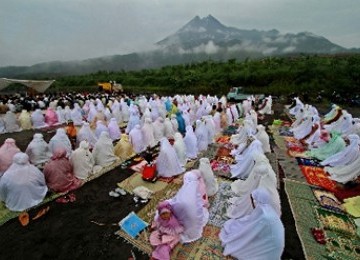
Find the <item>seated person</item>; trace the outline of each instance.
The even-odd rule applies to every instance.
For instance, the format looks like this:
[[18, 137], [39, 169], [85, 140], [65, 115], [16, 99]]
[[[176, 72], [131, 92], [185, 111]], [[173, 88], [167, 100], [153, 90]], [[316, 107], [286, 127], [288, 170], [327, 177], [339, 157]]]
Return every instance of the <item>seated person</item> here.
[[95, 165], [98, 165], [103, 167], [108, 166], [112, 164], [117, 160], [119, 159], [114, 153], [114, 149], [112, 141], [109, 136], [108, 132], [102, 132], [99, 139], [95, 145], [95, 146], [93, 150], [93, 156], [95, 161]]
[[77, 134], [77, 130], [75, 126], [73, 121], [72, 120], [68, 120], [67, 125], [65, 128], [66, 133], [71, 143], [72, 147], [72, 149], [75, 149], [76, 145]]
[[155, 247], [154, 251], [152, 253], [152, 257], [156, 259], [166, 260], [170, 260], [171, 250], [177, 245], [180, 240], [180, 235], [184, 229], [176, 217], [173, 211], [172, 207], [168, 201], [163, 201], [158, 204], [157, 208], [157, 212], [154, 220], [151, 226], [153, 230], [151, 234], [149, 239], [151, 245]]
[[180, 239], [181, 243], [189, 243], [197, 240], [202, 237], [203, 229], [207, 223], [209, 218], [209, 214], [208, 210], [206, 206], [206, 201], [204, 198], [204, 194], [206, 197], [206, 191], [202, 191], [201, 186], [201, 177], [201, 173], [197, 170], [193, 170], [188, 172], [184, 174], [184, 181], [182, 186], [174, 197], [169, 200], [171, 206], [175, 215], [184, 228], [184, 232], [181, 234]]
[[129, 133], [129, 139], [132, 145], [135, 152], [135, 153], [139, 153], [138, 154], [142, 152], [146, 149], [146, 144], [145, 144], [143, 136], [140, 125], [138, 124], [133, 127], [133, 128]]
[[29, 157], [30, 162], [34, 165], [38, 167], [41, 166], [49, 160], [52, 154], [50, 151], [49, 146], [44, 139], [42, 134], [41, 133], [38, 133], [34, 134], [33, 139], [29, 144], [25, 152]]
[[19, 116], [19, 121], [20, 125], [23, 130], [28, 130], [32, 128], [30, 113], [25, 109], [23, 109]]
[[13, 158], [16, 153], [20, 152], [20, 149], [16, 146], [16, 142], [15, 140], [11, 138], [7, 138], [4, 143], [0, 148], [0, 178], [4, 173], [4, 172], [9, 168], [13, 161]]
[[189, 126], [186, 126], [186, 133], [184, 139], [183, 139], [185, 144], [186, 150], [186, 154], [187, 158], [192, 159], [196, 159], [197, 157], [198, 152], [197, 139], [195, 134], [191, 125], [187, 125]]
[[89, 150], [89, 146], [88, 142], [84, 141], [82, 141], [77, 149], [72, 153], [70, 157], [70, 161], [73, 166], [75, 176], [80, 179], [86, 179], [93, 173], [93, 169], [95, 164], [95, 161], [92, 154]]
[[72, 146], [70, 140], [67, 135], [65, 129], [61, 128], [59, 128], [56, 130], [56, 134], [50, 139], [49, 143], [49, 147], [52, 154], [59, 148], [63, 148], [65, 149], [67, 153], [67, 157], [70, 156], [70, 155], [72, 151]]
[[21, 131], [23, 129], [21, 129], [18, 121], [16, 117], [15, 113], [9, 110], [10, 111], [7, 111], [3, 119], [5, 124], [6, 131], [9, 133]]
[[226, 221], [220, 232], [219, 237], [224, 248], [223, 254], [226, 256], [231, 256], [238, 259], [281, 259], [281, 256], [284, 249], [284, 239], [285, 241], [284, 227], [279, 216], [269, 203], [270, 201], [270, 196], [267, 190], [263, 188], [259, 188], [252, 191], [250, 198], [253, 204], [254, 209], [250, 214], [243, 217]]
[[128, 159], [135, 154], [133, 147], [129, 140], [129, 136], [127, 134], [123, 133], [121, 136], [121, 138], [117, 143], [114, 148], [114, 152], [116, 156], [120, 158], [121, 161], [124, 161]]
[[45, 122], [45, 119], [43, 114], [41, 110], [40, 109], [36, 109], [31, 115], [31, 118], [32, 124], [35, 129], [47, 127], [48, 126]]
[[80, 144], [81, 141], [87, 141], [89, 144], [91, 150], [95, 145], [97, 141], [97, 139], [94, 134], [90, 127], [90, 124], [87, 122], [83, 122], [82, 126], [78, 132], [77, 135], [77, 144]]
[[46, 163], [43, 171], [45, 176], [46, 183], [49, 188], [50, 189], [55, 192], [67, 192], [76, 189], [82, 185], [82, 181], [78, 179], [74, 176], [73, 168], [69, 160], [66, 156], [66, 149], [60, 147], [55, 150], [51, 159], [48, 163]]
[[160, 151], [158, 156], [156, 160], [156, 168], [157, 166], [158, 175], [162, 177], [172, 177], [180, 174], [180, 173], [184, 172], [184, 168], [181, 165], [178, 157], [175, 150], [170, 143], [167, 138], [163, 137], [160, 142]]
[[22, 211], [34, 206], [42, 202], [48, 190], [43, 173], [33, 165], [29, 163], [29, 157], [25, 153], [19, 152], [13, 158], [13, 163], [0, 179], [0, 200], [5, 202], [7, 208], [12, 211]]
[[96, 138], [99, 138], [102, 132], [106, 132], [109, 133], [109, 131], [105, 123], [104, 122], [104, 121], [99, 120], [96, 122], [96, 126], [95, 133]]
[[59, 123], [59, 122], [57, 114], [52, 107], [48, 107], [45, 114], [45, 123], [49, 125], [49, 126], [53, 126]]
[[108, 125], [108, 129], [110, 138], [114, 141], [119, 140], [121, 136], [121, 132], [118, 124], [116, 118], [111, 118]]
[[325, 143], [318, 148], [314, 148], [307, 152], [306, 151], [306, 155], [315, 158], [319, 160], [325, 160], [331, 156], [345, 149], [346, 144], [344, 140], [338, 132], [333, 131], [331, 132], [330, 133], [330, 139]]

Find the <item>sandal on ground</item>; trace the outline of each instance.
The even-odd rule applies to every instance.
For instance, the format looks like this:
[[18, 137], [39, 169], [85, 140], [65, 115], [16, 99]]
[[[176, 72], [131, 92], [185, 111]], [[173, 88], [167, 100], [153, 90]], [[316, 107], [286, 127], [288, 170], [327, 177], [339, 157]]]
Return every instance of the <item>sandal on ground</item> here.
[[50, 207], [48, 205], [47, 207], [40, 209], [37, 213], [32, 219], [33, 220], [35, 220], [43, 216], [49, 211]]
[[26, 226], [28, 225], [30, 220], [29, 215], [27, 212], [22, 212], [21, 214], [20, 212], [19, 218], [18, 216], [19, 222], [20, 222], [22, 226]]
[[110, 191], [109, 194], [109, 196], [114, 197], [118, 197], [121, 195], [117, 193], [118, 192]]

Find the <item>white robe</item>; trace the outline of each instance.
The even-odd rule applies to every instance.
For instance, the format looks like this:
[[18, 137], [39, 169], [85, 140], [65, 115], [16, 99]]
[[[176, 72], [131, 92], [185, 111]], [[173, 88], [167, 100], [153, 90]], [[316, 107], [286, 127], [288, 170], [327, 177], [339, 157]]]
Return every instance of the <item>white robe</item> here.
[[21, 131], [23, 129], [21, 129], [18, 121], [15, 114], [11, 111], [7, 111], [3, 119], [5, 124], [6, 131], [9, 133]]
[[184, 181], [182, 186], [174, 197], [171, 199], [169, 201], [177, 218], [184, 228], [184, 230], [180, 238], [182, 243], [189, 243], [197, 240], [202, 237], [203, 229], [207, 223], [209, 218], [209, 214], [208, 210], [205, 205], [200, 189], [200, 181], [198, 176], [197, 169], [189, 172], [185, 173], [184, 177]]
[[265, 127], [262, 125], [258, 125], [257, 127], [258, 131], [255, 136], [257, 140], [258, 139], [262, 144], [262, 147], [264, 151], [264, 153], [271, 153], [270, 143], [269, 141], [269, 137], [266, 131], [265, 132]]
[[157, 143], [154, 136], [154, 130], [151, 118], [145, 118], [145, 121], [143, 126], [141, 130], [142, 132], [144, 144], [146, 147], [151, 146], [149, 147], [154, 147]]
[[17, 153], [13, 159], [13, 163], [0, 179], [0, 200], [5, 202], [7, 208], [13, 211], [22, 211], [37, 205], [42, 202], [48, 190], [43, 173], [36, 167], [29, 163], [28, 156], [24, 153]]
[[239, 178], [244, 179], [248, 177], [254, 166], [254, 156], [258, 153], [263, 153], [261, 141], [254, 139], [248, 147], [243, 150], [245, 151], [241, 151], [241, 154], [232, 154], [236, 156], [235, 157], [236, 164], [230, 166], [231, 177], [234, 178]]
[[130, 131], [129, 136], [129, 140], [132, 145], [133, 149], [134, 149], [135, 153], [139, 153], [143, 152], [146, 148], [146, 144], [145, 144], [143, 136], [140, 125], [138, 124]]
[[111, 118], [109, 123], [108, 126], [109, 135], [110, 137], [113, 141], [116, 140], [120, 139], [121, 135], [121, 132], [118, 124], [116, 118]]
[[281, 216], [281, 207], [279, 194], [277, 190], [277, 177], [265, 155], [261, 154], [257, 154], [255, 157], [255, 165], [252, 171], [246, 180], [238, 180], [234, 181], [231, 185], [232, 190], [237, 196], [230, 198], [230, 206], [227, 210], [227, 216], [231, 218], [237, 218], [242, 217], [252, 212], [251, 204], [249, 202], [249, 196], [252, 191], [259, 187], [265, 188], [268, 190], [270, 197], [270, 203], [279, 216]]
[[210, 163], [209, 158], [204, 157], [199, 160], [200, 161], [199, 168], [200, 171], [204, 180], [206, 187], [206, 192], [208, 196], [213, 196], [217, 193], [218, 189], [218, 183], [215, 177], [212, 169]]
[[219, 237], [224, 248], [223, 254], [226, 256], [230, 255], [238, 259], [261, 260], [267, 259], [271, 260], [280, 259], [285, 245], [285, 236], [284, 227], [278, 215], [269, 203], [269, 196], [270, 196], [266, 190], [260, 188], [252, 192], [252, 197], [254, 198], [256, 207], [251, 213], [251, 214], [241, 218], [235, 219], [231, 219], [225, 222], [220, 232]]
[[78, 148], [74, 151], [70, 157], [70, 161], [73, 166], [73, 171], [75, 176], [80, 179], [85, 179], [89, 177], [93, 172], [94, 164], [95, 166], [95, 161], [92, 154], [89, 150], [89, 145], [86, 141], [82, 141], [80, 144], [79, 148]]
[[176, 134], [175, 132], [174, 138], [175, 140], [173, 146], [179, 159], [181, 166], [185, 166], [187, 161], [186, 151], [186, 147], [182, 136], [181, 133], [177, 132]]
[[31, 118], [32, 124], [34, 128], [43, 128], [49, 126], [45, 123], [45, 119], [43, 114], [41, 110], [39, 109], [37, 109], [32, 113]]
[[184, 138], [184, 142], [186, 147], [186, 155], [189, 159], [193, 159], [197, 158], [198, 151], [197, 140], [197, 139], [193, 131], [193, 129], [191, 125], [187, 125], [189, 126], [186, 126], [186, 133]]
[[175, 150], [166, 138], [162, 138], [160, 142], [160, 151], [158, 156], [156, 160], [156, 166], [158, 173], [159, 176], [164, 177], [172, 177], [178, 175], [183, 172], [184, 172], [184, 168], [182, 167], [178, 157]]
[[52, 154], [49, 148], [49, 146], [47, 142], [43, 139], [43, 135], [41, 133], [38, 133], [34, 134], [33, 139], [29, 144], [25, 152], [29, 157], [29, 160], [33, 165], [38, 166], [47, 162], [50, 158]]
[[54, 154], [55, 150], [56, 150], [61, 147], [65, 149], [67, 153], [67, 157], [69, 157], [72, 151], [72, 146], [70, 141], [64, 129], [63, 128], [59, 128], [56, 130], [56, 134], [50, 139], [49, 144], [49, 148], [51, 153]]
[[90, 147], [94, 147], [97, 141], [97, 139], [93, 132], [90, 128], [90, 126], [88, 122], [83, 122], [83, 124], [78, 133], [77, 134], [77, 144], [80, 144], [81, 141], [85, 141], [85, 140], [89, 143]]
[[95, 145], [94, 149], [93, 150], [93, 155], [95, 162], [95, 164], [103, 167], [108, 166], [114, 163], [118, 158], [114, 153], [114, 148], [111, 140], [108, 133], [106, 132], [102, 132], [99, 139]]

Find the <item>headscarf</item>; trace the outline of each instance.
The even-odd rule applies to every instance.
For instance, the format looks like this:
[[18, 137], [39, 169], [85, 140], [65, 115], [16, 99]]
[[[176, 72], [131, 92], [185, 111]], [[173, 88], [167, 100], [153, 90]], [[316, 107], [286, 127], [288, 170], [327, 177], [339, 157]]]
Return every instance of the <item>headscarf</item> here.
[[32, 140], [29, 144], [25, 152], [29, 157], [30, 162], [34, 165], [37, 166], [47, 162], [50, 158], [52, 154], [51, 153], [48, 143], [46, 143], [45, 139], [44, 141], [43, 134], [39, 133], [35, 133]]
[[19, 152], [13, 157], [11, 166], [9, 168], [0, 179], [0, 200], [5, 202], [7, 208], [12, 211], [22, 211], [32, 207], [42, 202], [48, 190], [43, 173], [36, 167], [29, 163], [29, 158], [25, 153]]
[[0, 148], [0, 178], [4, 173], [8, 168], [9, 168], [12, 163], [14, 155], [19, 152], [20, 152], [20, 150], [16, 145], [16, 141], [12, 138], [7, 138], [4, 143]]
[[67, 157], [69, 157], [72, 151], [72, 146], [70, 141], [65, 131], [66, 130], [62, 128], [58, 128], [56, 131], [56, 134], [50, 139], [49, 144], [49, 148], [51, 153], [54, 154], [55, 150], [61, 147], [65, 149], [67, 153]]
[[183, 172], [184, 170], [182, 167], [178, 158], [175, 150], [167, 139], [165, 137], [161, 139], [160, 144], [160, 151], [158, 156], [156, 160], [156, 164], [158, 173], [159, 176], [166, 177], [170, 177], [175, 176]]
[[70, 158], [70, 161], [73, 166], [74, 174], [77, 178], [81, 179], [85, 179], [89, 177], [92, 173], [95, 162], [93, 156], [89, 150], [89, 144], [85, 141], [81, 141], [79, 147], [72, 154]]

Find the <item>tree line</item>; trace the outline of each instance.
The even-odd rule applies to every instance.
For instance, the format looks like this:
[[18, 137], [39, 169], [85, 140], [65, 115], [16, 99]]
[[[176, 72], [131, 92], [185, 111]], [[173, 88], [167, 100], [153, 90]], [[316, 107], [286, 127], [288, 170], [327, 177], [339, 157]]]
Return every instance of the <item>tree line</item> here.
[[59, 91], [97, 91], [97, 82], [104, 82], [115, 81], [122, 84], [126, 92], [134, 93], [183, 94], [212, 94], [221, 95], [226, 94], [231, 87], [238, 86], [243, 86], [251, 92], [269, 94], [277, 96], [295, 93], [321, 93], [325, 96], [333, 96], [335, 91], [339, 96], [347, 96], [360, 93], [360, 54], [342, 54], [340, 55], [302, 55], [287, 57], [270, 57], [254, 60], [247, 59], [242, 61], [231, 59], [225, 62], [209, 60], [201, 62], [169, 66], [156, 69], [146, 69], [138, 71], [100, 71], [85, 75], [59, 77], [49, 90], [50, 92]]

